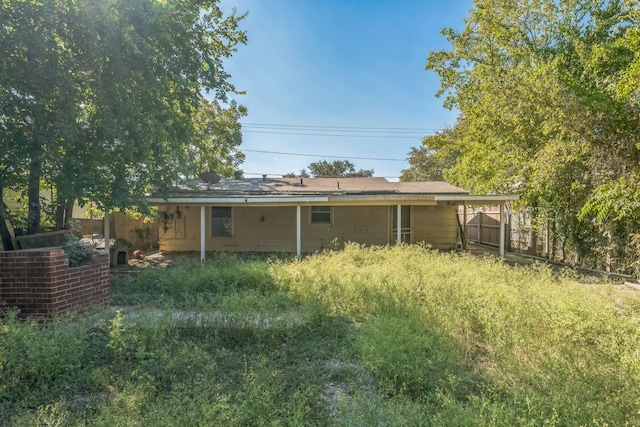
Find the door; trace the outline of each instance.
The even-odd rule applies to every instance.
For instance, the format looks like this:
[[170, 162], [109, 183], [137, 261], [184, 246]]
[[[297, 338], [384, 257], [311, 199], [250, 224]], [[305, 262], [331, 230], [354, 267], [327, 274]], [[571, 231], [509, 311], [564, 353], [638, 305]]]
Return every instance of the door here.
[[[408, 244], [412, 243], [412, 223], [411, 219], [412, 215], [412, 207], [403, 205], [401, 207], [401, 239], [402, 243]], [[391, 206], [391, 230], [390, 243], [392, 244], [397, 242], [397, 206]]]

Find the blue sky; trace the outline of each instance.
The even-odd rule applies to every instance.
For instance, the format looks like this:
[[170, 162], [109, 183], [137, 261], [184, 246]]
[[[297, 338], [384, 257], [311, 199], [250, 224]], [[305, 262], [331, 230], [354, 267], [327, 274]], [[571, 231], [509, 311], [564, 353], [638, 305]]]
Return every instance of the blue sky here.
[[[243, 144], [246, 160], [241, 167], [249, 178], [264, 173], [274, 177], [289, 172], [296, 172], [317, 160], [349, 159], [358, 168], [374, 169], [374, 175], [395, 179], [407, 165], [405, 160], [411, 147], [419, 146], [422, 137], [455, 122], [456, 113], [442, 108], [442, 100], [433, 96], [440, 86], [437, 75], [424, 69], [429, 51], [449, 48], [440, 32], [443, 27], [461, 28], [467, 12], [472, 6], [471, 0], [432, 1], [334, 0], [221, 0], [221, 6], [225, 11], [235, 7], [239, 13], [250, 12], [241, 25], [248, 33], [248, 44], [240, 47], [225, 66], [238, 90], [247, 91], [245, 95], [233, 96], [236, 101], [248, 107], [250, 113], [243, 120]], [[272, 152], [319, 155], [315, 157], [278, 154]]]

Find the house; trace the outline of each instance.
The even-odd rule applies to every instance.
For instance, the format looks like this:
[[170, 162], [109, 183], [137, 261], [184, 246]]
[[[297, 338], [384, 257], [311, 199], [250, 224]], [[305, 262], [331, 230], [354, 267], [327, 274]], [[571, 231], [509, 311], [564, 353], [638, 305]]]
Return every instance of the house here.
[[424, 242], [437, 249], [448, 250], [459, 246], [464, 228], [458, 219], [458, 206], [474, 204], [496, 204], [503, 207], [506, 200], [518, 200], [516, 195], [471, 195], [466, 191], [444, 182], [390, 182], [384, 178], [258, 178], [223, 179], [211, 185], [200, 181], [192, 187], [175, 187], [167, 198], [152, 194], [147, 197], [149, 205], [159, 206], [159, 245], [161, 251], [200, 251], [202, 261], [206, 252], [215, 251], [248, 252], [252, 251], [310, 253], [350, 241], [368, 245]]

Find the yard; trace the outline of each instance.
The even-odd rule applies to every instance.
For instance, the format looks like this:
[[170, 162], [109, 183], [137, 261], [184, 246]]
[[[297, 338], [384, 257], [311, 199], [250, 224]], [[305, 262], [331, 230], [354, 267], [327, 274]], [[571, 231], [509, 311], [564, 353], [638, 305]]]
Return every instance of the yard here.
[[440, 253], [414, 245], [371, 249], [349, 244], [343, 251], [322, 253], [298, 260], [220, 254], [203, 266], [186, 259], [166, 267], [146, 268], [130, 280], [114, 280], [111, 310], [77, 319], [64, 319], [44, 324], [19, 322], [9, 310], [0, 324], [0, 426], [166, 425], [299, 426], [539, 426], [597, 426], [640, 425], [640, 299], [634, 293], [621, 291], [615, 283], [592, 283], [568, 272], [555, 272], [544, 266], [511, 267], [494, 258]]

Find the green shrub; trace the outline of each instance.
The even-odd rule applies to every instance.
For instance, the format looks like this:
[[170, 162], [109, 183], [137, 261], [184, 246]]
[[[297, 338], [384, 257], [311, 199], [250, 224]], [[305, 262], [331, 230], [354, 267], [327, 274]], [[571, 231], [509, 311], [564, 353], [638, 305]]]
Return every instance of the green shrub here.
[[91, 263], [93, 255], [93, 250], [82, 242], [80, 242], [78, 237], [72, 233], [65, 234], [67, 242], [63, 248], [68, 257], [70, 267], [75, 267]]

